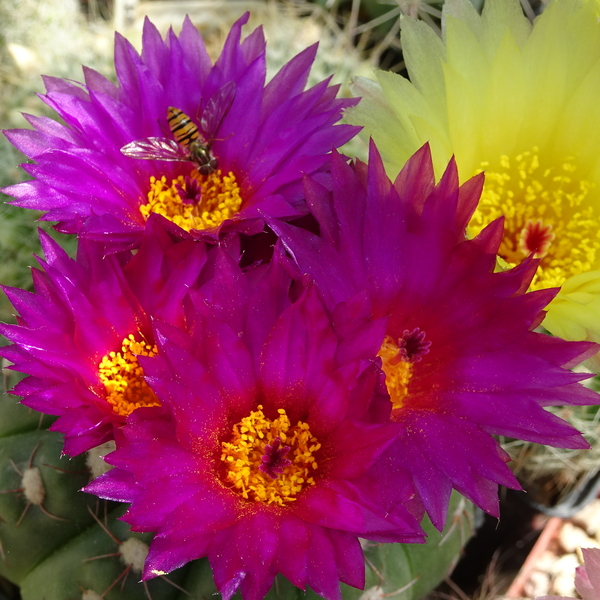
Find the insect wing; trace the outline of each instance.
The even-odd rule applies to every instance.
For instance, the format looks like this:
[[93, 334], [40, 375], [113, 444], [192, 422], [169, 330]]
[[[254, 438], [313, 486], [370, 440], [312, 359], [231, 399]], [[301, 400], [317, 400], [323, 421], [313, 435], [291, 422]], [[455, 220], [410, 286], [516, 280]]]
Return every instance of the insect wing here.
[[138, 159], [153, 160], [176, 161], [189, 160], [189, 157], [185, 149], [180, 146], [176, 141], [166, 138], [151, 137], [132, 142], [122, 147], [121, 152], [128, 157]]
[[204, 110], [200, 119], [200, 127], [209, 144], [214, 139], [220, 127], [232, 104], [236, 94], [236, 86], [235, 82], [231, 81], [221, 87], [211, 98], [208, 102]]

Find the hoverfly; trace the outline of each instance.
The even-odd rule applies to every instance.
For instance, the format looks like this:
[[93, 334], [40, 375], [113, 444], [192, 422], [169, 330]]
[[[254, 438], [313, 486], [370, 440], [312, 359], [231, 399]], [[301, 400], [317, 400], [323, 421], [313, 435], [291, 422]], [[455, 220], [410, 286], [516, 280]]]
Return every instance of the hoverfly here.
[[211, 97], [202, 113], [199, 128], [186, 113], [176, 107], [169, 107], [167, 113], [167, 121], [174, 139], [158, 137], [150, 137], [129, 143], [121, 148], [121, 152], [125, 155], [132, 158], [150, 160], [179, 161], [190, 161], [196, 164], [199, 172], [204, 176], [214, 172], [217, 168], [217, 159], [211, 154], [211, 147], [218, 131], [234, 100], [236, 89], [235, 83], [231, 81], [224, 85]]

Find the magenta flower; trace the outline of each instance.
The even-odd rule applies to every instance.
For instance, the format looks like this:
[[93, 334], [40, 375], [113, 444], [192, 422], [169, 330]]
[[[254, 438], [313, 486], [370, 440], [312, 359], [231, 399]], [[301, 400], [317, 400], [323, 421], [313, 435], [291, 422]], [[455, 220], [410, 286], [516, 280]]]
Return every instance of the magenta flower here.
[[494, 222], [473, 240], [465, 239], [465, 227], [476, 206], [483, 181], [481, 175], [458, 187], [457, 171], [453, 161], [436, 186], [428, 146], [414, 155], [393, 183], [388, 180], [375, 145], [371, 146], [369, 167], [359, 162], [354, 168], [337, 155], [332, 161], [333, 193], [308, 177], [306, 184], [307, 201], [319, 223], [321, 237], [283, 223], [271, 223], [303, 272], [313, 277], [332, 314], [339, 335], [347, 340], [343, 346], [351, 353], [353, 341], [362, 339], [362, 324], [385, 322], [384, 331], [373, 352], [381, 360], [398, 437], [376, 466], [391, 509], [398, 502], [390, 476], [404, 469], [409, 473], [435, 526], [442, 529], [452, 487], [489, 513], [498, 516], [497, 484], [521, 489], [506, 463], [509, 459], [493, 436], [502, 435], [560, 447], [587, 448], [585, 441], [573, 427], [543, 409], [550, 405], [597, 404], [597, 395], [577, 383], [586, 376], [567, 370], [595, 352], [595, 344], [567, 342], [534, 332], [556, 290], [525, 293], [538, 263], [531, 259], [515, 269], [494, 273], [495, 257], [502, 234], [502, 220]]
[[34, 293], [14, 288], [3, 288], [19, 314], [17, 325], [0, 324], [0, 332], [15, 343], [0, 349], [0, 354], [14, 363], [13, 369], [30, 375], [15, 387], [13, 393], [23, 397], [22, 403], [41, 412], [59, 416], [50, 429], [65, 433], [65, 453], [75, 455], [114, 438], [114, 431], [123, 425], [127, 415], [139, 407], [160, 405], [159, 401], [143, 379], [143, 371], [137, 360], [138, 355], [154, 355], [156, 351], [152, 322], [156, 318], [178, 325], [183, 323], [183, 299], [197, 279], [206, 259], [205, 244], [173, 237], [165, 231], [162, 219], [154, 218], [149, 221], [147, 231], [135, 256], [128, 251], [105, 256], [102, 245], [89, 240], [80, 240], [77, 260], [70, 259], [60, 247], [44, 233], [40, 234], [46, 261], [39, 261], [45, 271], [33, 270]]
[[596, 600], [600, 595], [600, 549], [594, 548], [581, 548], [584, 559], [584, 565], [577, 568], [575, 578], [575, 586], [577, 591], [583, 600]]
[[325, 81], [303, 92], [316, 49], [313, 45], [292, 60], [266, 85], [265, 39], [259, 28], [240, 42], [242, 25], [249, 19], [247, 13], [234, 24], [217, 61], [213, 65], [197, 30], [187, 18], [179, 38], [171, 31], [164, 42], [153, 24], [145, 22], [141, 57], [124, 38], [117, 35], [115, 47], [116, 86], [91, 69], [85, 69], [86, 86], [54, 78], [45, 78], [47, 92], [42, 98], [66, 122], [64, 126], [48, 118], [27, 117], [34, 130], [7, 130], [6, 135], [15, 146], [35, 162], [22, 167], [35, 179], [5, 188], [19, 206], [45, 211], [44, 220], [58, 221], [57, 230], [122, 245], [138, 245], [148, 215], [158, 212], [195, 236], [213, 237], [220, 231], [233, 229], [254, 234], [262, 229], [262, 214], [287, 218], [303, 213], [301, 173], [317, 174], [327, 168], [331, 149], [348, 141], [359, 128], [337, 124], [343, 108], [357, 103], [354, 99], [335, 99], [337, 89]]
[[[575, 588], [577, 592], [582, 600], [598, 600], [600, 597], [600, 549], [596, 548], [580, 548], [584, 559], [584, 564], [576, 568], [575, 573]], [[538, 596], [535, 600], [578, 600], [570, 597], [557, 596]]]
[[[196, 558], [208, 556], [217, 587], [226, 600], [239, 589], [244, 600], [261, 600], [279, 572], [300, 589], [308, 586], [327, 599], [340, 599], [339, 581], [360, 588], [364, 587], [364, 560], [358, 537], [379, 541], [416, 542], [424, 540], [418, 523], [423, 513], [415, 499], [412, 484], [401, 472], [393, 481], [405, 503], [388, 512], [382, 505], [379, 482], [368, 471], [395, 436], [393, 425], [361, 423], [355, 416], [379, 403], [390, 404], [378, 395], [375, 369], [361, 375], [359, 360], [342, 361], [337, 355], [339, 346], [327, 315], [313, 288], [304, 291], [296, 302], [290, 303], [290, 278], [283, 271], [277, 253], [271, 264], [245, 274], [223, 254], [210, 284], [192, 296], [194, 307], [187, 314], [190, 335], [170, 326], [158, 326], [159, 353], [156, 357], [141, 359], [150, 385], [173, 416], [172, 421], [147, 409], [130, 415], [118, 448], [106, 460], [116, 467], [90, 484], [85, 491], [132, 505], [123, 518], [136, 531], [156, 531], [145, 565], [143, 580], [169, 572]], [[291, 287], [292, 296], [298, 294], [297, 283]]]

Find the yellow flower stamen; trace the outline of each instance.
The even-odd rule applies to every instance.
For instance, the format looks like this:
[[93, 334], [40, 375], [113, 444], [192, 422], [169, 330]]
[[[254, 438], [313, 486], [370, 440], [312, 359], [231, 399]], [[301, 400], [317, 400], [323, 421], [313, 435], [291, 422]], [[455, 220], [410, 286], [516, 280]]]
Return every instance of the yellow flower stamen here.
[[545, 168], [541, 164], [536, 147], [511, 159], [502, 155], [498, 169], [484, 162], [480, 169], [486, 171], [485, 185], [481, 200], [469, 226], [469, 233], [476, 236], [485, 226], [500, 216], [505, 216], [505, 232], [498, 254], [512, 266], [520, 263], [532, 252], [541, 262], [532, 285], [533, 289], [560, 286], [569, 277], [595, 269], [600, 256], [600, 230], [598, 226], [598, 216], [591, 203], [590, 192], [595, 185], [574, 175], [576, 167], [571, 157], [553, 168]]
[[[204, 230], [216, 227], [226, 220], [232, 218], [240, 211], [242, 200], [239, 187], [232, 171], [225, 175], [219, 170], [208, 175], [203, 175], [194, 170], [188, 178], [180, 176], [168, 183], [165, 175], [159, 179], [151, 177], [147, 204], [140, 206], [141, 214], [147, 219], [151, 213], [157, 213], [162, 215], [187, 231], [194, 230]], [[198, 202], [183, 203], [180, 190], [185, 190], [191, 181], [196, 182], [199, 188]]]
[[131, 334], [123, 340], [120, 351], [113, 351], [103, 357], [98, 368], [99, 376], [106, 389], [106, 399], [112, 407], [114, 412], [123, 416], [127, 416], [136, 409], [140, 407], [160, 406], [160, 402], [143, 378], [143, 371], [137, 360], [137, 356], [156, 356], [157, 348], [143, 341], [136, 341], [135, 336]]
[[[225, 483], [246, 500], [282, 506], [294, 501], [300, 492], [307, 487], [315, 484], [314, 474], [318, 467], [315, 455], [322, 446], [312, 434], [308, 424], [300, 421], [293, 427], [284, 409], [278, 409], [279, 416], [274, 420], [268, 419], [262, 411], [263, 407], [259, 404], [258, 408], [233, 426], [230, 440], [222, 443], [221, 461], [225, 463]], [[266, 445], [273, 446], [278, 437], [282, 444], [290, 448], [285, 457], [290, 461], [275, 479], [259, 468], [268, 450]]]
[[402, 408], [405, 400], [408, 394], [408, 388], [411, 377], [414, 363], [408, 362], [401, 359], [400, 347], [390, 336], [386, 336], [377, 356], [382, 358], [382, 368], [386, 377], [386, 385], [392, 404], [393, 410]]

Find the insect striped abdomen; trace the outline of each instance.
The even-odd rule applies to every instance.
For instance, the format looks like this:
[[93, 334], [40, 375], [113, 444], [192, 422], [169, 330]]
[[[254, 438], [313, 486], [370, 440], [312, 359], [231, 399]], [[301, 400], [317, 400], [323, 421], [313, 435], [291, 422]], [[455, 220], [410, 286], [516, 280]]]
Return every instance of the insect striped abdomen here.
[[198, 127], [193, 123], [189, 116], [179, 109], [173, 107], [169, 107], [167, 116], [168, 124], [176, 142], [182, 146], [187, 148], [192, 141], [198, 139], [199, 135]]

